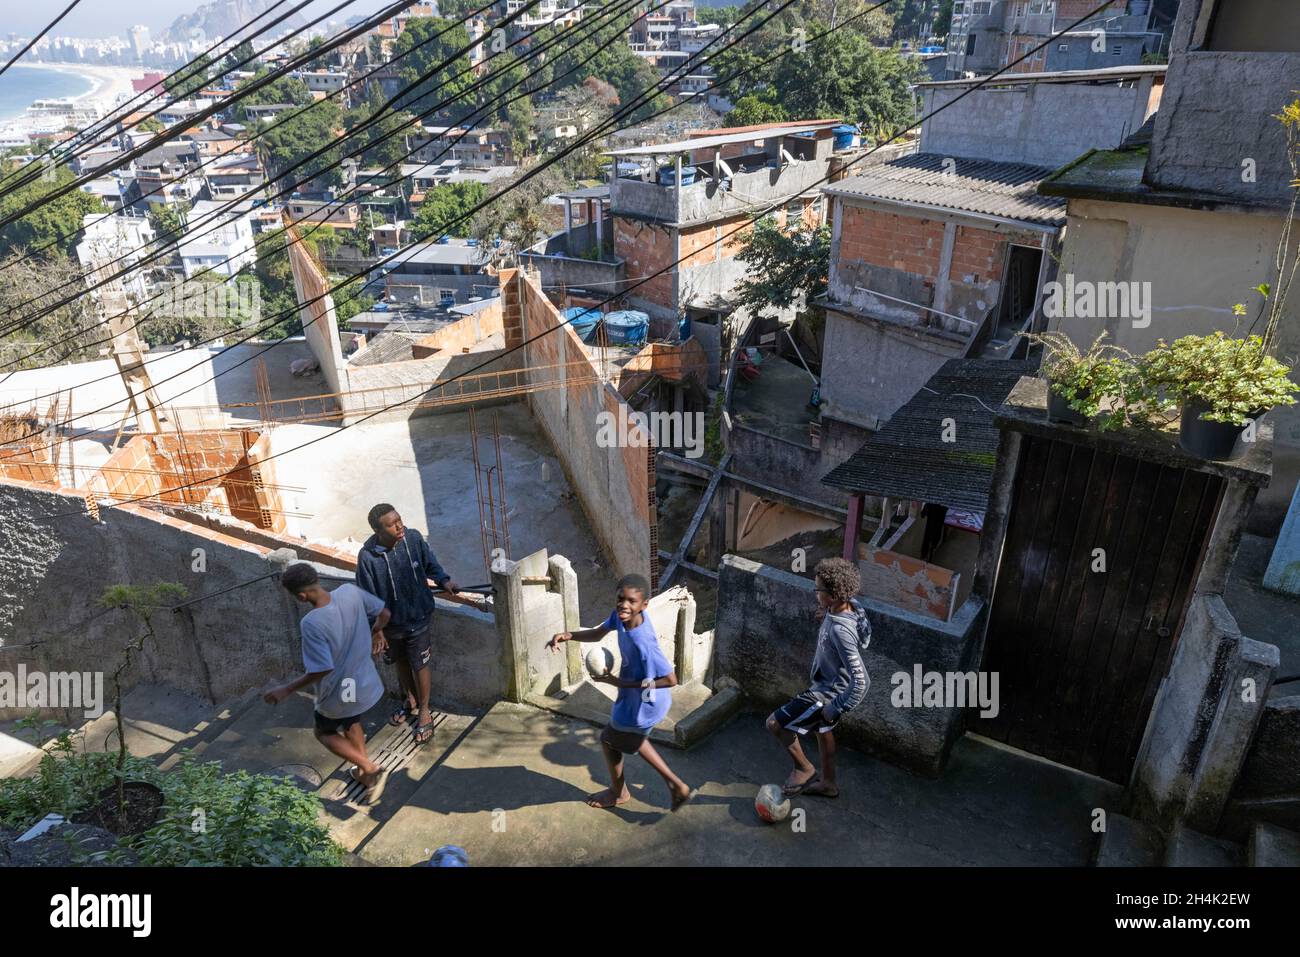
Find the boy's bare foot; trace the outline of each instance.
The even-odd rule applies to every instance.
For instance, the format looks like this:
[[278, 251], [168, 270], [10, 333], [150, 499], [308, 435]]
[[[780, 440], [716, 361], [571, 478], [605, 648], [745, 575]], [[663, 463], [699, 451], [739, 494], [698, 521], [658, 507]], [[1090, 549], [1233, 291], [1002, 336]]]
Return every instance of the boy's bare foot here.
[[625, 803], [630, 800], [630, 794], [625, 786], [621, 795], [615, 795], [611, 787], [590, 796], [585, 800], [589, 806], [597, 808], [608, 808]]
[[695, 797], [698, 792], [683, 783], [681, 788], [670, 788], [672, 799], [670, 811], [674, 813]]
[[802, 789], [802, 795], [819, 796], [830, 798], [836, 798], [840, 794], [837, 785], [826, 783], [818, 778], [812, 781]]
[[812, 769], [805, 771], [796, 768], [791, 772], [783, 786], [783, 795], [792, 795], [800, 793], [805, 787], [816, 775], [816, 771]]

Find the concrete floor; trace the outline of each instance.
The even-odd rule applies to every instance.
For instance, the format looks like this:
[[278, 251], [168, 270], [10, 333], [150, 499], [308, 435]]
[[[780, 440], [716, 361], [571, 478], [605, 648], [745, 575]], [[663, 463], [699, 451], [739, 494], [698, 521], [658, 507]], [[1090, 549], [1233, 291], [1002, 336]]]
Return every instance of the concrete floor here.
[[[272, 434], [272, 450], [281, 456], [274, 461], [277, 485], [303, 487], [305, 492], [285, 492], [286, 509], [310, 513], [310, 518], [290, 518], [288, 533], [355, 548], [370, 535], [365, 516], [374, 503], [392, 502], [409, 524], [425, 533], [440, 561], [458, 584], [469, 586], [490, 581], [484, 563], [467, 413], [449, 413], [400, 421], [370, 421], [334, 435], [336, 426], [279, 425]], [[510, 540], [509, 558], [518, 559], [542, 548], [570, 559], [579, 579], [581, 620], [592, 625], [608, 616], [617, 575], [608, 567], [581, 509], [547, 440], [523, 403], [479, 410], [481, 464], [492, 463], [491, 424], [494, 411], [499, 417]], [[309, 447], [303, 443], [328, 435]]]
[[356, 852], [376, 864], [408, 866], [423, 862], [439, 846], [450, 843], [466, 848], [472, 865], [956, 865], [1085, 865], [1096, 837], [1089, 828], [1094, 807], [1117, 808], [1120, 789], [1115, 785], [970, 738], [959, 741], [947, 772], [940, 781], [919, 778], [853, 751], [841, 751], [840, 799], [796, 798], [793, 807], [804, 810], [804, 829], [760, 823], [752, 806], [759, 785], [783, 780], [788, 769], [778, 747], [763, 733], [761, 715], [746, 711], [690, 752], [662, 749], [668, 763], [700, 794], [678, 814], [668, 814], [668, 794], [660, 779], [638, 758], [627, 762], [632, 801], [610, 812], [583, 805], [583, 797], [602, 788], [605, 773], [593, 726], [519, 705], [499, 704], [477, 722], [402, 807]]
[[733, 415], [738, 423], [774, 436], [805, 445], [809, 444], [808, 423], [817, 416], [807, 405], [815, 384], [801, 365], [765, 352], [760, 368], [760, 377], [752, 382], [739, 377], [732, 395]]
[[1243, 535], [1238, 554], [1231, 571], [1224, 598], [1242, 633], [1249, 637], [1276, 645], [1280, 653], [1279, 679], [1293, 679], [1275, 684], [1270, 696], [1278, 697], [1300, 693], [1300, 600], [1262, 587], [1260, 583], [1272, 552], [1274, 540], [1254, 535]]

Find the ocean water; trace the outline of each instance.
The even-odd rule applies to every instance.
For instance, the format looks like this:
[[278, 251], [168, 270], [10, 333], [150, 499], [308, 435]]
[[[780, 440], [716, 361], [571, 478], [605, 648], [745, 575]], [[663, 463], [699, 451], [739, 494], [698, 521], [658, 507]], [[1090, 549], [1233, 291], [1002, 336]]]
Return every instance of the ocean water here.
[[74, 97], [90, 92], [95, 83], [88, 77], [75, 73], [76, 66], [68, 66], [69, 71], [26, 67], [15, 63], [0, 79], [0, 124], [22, 116], [33, 101], [40, 99]]

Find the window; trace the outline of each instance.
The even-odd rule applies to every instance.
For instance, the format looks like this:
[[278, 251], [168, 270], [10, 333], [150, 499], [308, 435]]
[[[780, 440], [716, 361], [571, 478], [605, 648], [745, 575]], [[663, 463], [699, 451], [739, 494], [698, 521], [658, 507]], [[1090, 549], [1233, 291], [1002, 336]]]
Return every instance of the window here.
[[1111, 51], [1110, 51], [1113, 56], [1117, 56], [1121, 55], [1122, 51], [1122, 45], [1116, 44], [1111, 47]]
[[973, 14], [979, 16], [988, 15], [991, 11], [992, 5], [990, 0], [976, 0], [973, 5]]
[[973, 56], [976, 50], [976, 46], [977, 34], [970, 34], [967, 38], [966, 56]]
[[1069, 43], [1062, 43], [1058, 45], [1058, 52], [1068, 52], [1069, 48]]
[[439, 302], [441, 306], [450, 306], [455, 304], [455, 290], [451, 289], [439, 288], [438, 290]]

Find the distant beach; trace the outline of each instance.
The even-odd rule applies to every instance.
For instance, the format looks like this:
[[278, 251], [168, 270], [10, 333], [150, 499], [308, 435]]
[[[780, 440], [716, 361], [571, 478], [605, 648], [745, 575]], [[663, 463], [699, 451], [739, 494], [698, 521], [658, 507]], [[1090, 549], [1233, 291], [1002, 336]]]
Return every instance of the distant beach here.
[[124, 99], [130, 99], [134, 95], [131, 80], [143, 76], [144, 68], [78, 64], [24, 62], [13, 66], [0, 80], [0, 124], [12, 125], [24, 118], [27, 107], [39, 99], [71, 99], [84, 106], [93, 106], [105, 112]]

